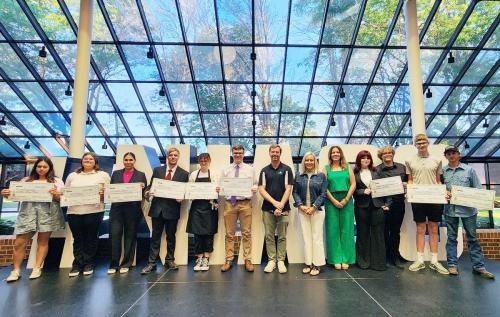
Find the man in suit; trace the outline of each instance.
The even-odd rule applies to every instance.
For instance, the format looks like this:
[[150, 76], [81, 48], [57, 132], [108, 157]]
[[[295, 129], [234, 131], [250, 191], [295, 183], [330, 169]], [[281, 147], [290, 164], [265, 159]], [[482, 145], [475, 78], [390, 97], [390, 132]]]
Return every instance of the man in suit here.
[[165, 261], [165, 266], [169, 269], [179, 269], [175, 262], [174, 254], [175, 250], [175, 236], [177, 228], [177, 223], [180, 216], [180, 209], [182, 200], [169, 199], [157, 197], [154, 197], [154, 192], [150, 191], [151, 186], [154, 178], [158, 178], [168, 180], [180, 182], [188, 182], [189, 178], [189, 173], [177, 165], [180, 153], [177, 148], [172, 147], [167, 150], [167, 164], [154, 169], [150, 184], [145, 193], [146, 197], [153, 197], [148, 215], [152, 218], [152, 235], [150, 245], [150, 250], [148, 264], [142, 269], [141, 274], [147, 274], [156, 269], [156, 262], [159, 254], [161, 238], [164, 229], [165, 229], [167, 240], [167, 253]]

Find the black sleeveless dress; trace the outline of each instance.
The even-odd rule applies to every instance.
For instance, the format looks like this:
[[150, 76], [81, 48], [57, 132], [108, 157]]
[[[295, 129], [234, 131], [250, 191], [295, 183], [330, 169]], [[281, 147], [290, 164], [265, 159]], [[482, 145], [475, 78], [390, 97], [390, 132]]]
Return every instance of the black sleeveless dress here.
[[[218, 209], [212, 209], [212, 205], [211, 200], [193, 200], [189, 212], [189, 216], [187, 225], [186, 232], [198, 235], [212, 235], [217, 233], [218, 227]], [[208, 177], [199, 178], [200, 169], [198, 171], [195, 182], [211, 182], [210, 174], [210, 170], [208, 170]]]

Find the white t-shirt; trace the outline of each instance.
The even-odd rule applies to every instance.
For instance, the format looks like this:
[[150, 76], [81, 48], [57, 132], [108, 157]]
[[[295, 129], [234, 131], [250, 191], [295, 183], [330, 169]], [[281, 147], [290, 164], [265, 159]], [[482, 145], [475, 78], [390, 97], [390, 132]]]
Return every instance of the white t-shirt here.
[[[66, 180], [65, 187], [74, 187], [94, 185], [100, 184], [102, 185], [110, 183], [110, 176], [106, 172], [102, 171], [94, 171], [90, 172], [82, 172], [78, 173], [74, 172], [69, 175]], [[87, 214], [96, 213], [104, 211], [104, 202], [99, 204], [94, 204], [68, 207], [68, 211], [67, 214], [76, 214], [80, 215]]]
[[407, 174], [412, 176], [414, 184], [439, 184], [436, 180], [436, 176], [443, 174], [442, 169], [442, 164], [441, 159], [434, 157], [429, 156], [423, 157], [416, 155], [411, 158], [405, 162]]

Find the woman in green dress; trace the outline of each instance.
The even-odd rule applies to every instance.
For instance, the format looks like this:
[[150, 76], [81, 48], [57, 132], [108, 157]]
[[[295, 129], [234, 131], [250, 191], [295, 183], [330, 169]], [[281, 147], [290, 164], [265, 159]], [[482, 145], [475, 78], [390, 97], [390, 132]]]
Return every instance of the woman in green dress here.
[[327, 177], [328, 183], [328, 189], [326, 193], [327, 199], [325, 204], [326, 214], [325, 220], [326, 244], [326, 251], [327, 263], [334, 265], [335, 269], [348, 269], [350, 264], [355, 264], [354, 219], [354, 207], [352, 197], [356, 187], [355, 178], [353, 172], [345, 158], [341, 148], [338, 146], [332, 146], [329, 150], [328, 156], [330, 164], [325, 166], [324, 172]]

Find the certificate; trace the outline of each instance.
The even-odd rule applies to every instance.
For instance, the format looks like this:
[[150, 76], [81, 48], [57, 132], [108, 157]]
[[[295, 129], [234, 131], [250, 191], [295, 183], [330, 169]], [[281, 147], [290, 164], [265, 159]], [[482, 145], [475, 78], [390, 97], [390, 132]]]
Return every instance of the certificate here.
[[60, 199], [61, 207], [76, 206], [94, 204], [100, 204], [100, 198], [99, 191], [100, 185], [91, 185], [89, 186], [69, 187], [63, 188], [62, 192], [63, 194]]
[[171, 199], [184, 199], [186, 183], [182, 182], [173, 181], [156, 178], [154, 178], [152, 184], [150, 191], [154, 193], [154, 197], [168, 198]]
[[458, 186], [452, 186], [450, 204], [463, 206], [476, 208], [486, 210], [493, 210], [494, 207], [495, 195], [496, 194], [494, 190], [489, 190]]
[[133, 201], [142, 201], [142, 192], [141, 183], [122, 183], [118, 184], [106, 184], [104, 194], [104, 202], [107, 203], [130, 202]]
[[253, 185], [253, 178], [241, 178], [237, 177], [235, 178], [225, 178], [221, 179], [221, 188], [225, 196], [229, 196], [248, 197], [253, 195], [251, 189]]
[[407, 198], [408, 202], [414, 203], [435, 204], [446, 204], [446, 186], [438, 184], [407, 184]]
[[399, 176], [393, 176], [395, 177], [390, 177], [372, 180], [370, 184], [372, 198], [382, 197], [386, 196], [390, 196], [404, 193], [404, 189], [402, 181]]
[[216, 187], [217, 187], [215, 183], [203, 182], [191, 182], [186, 184], [185, 199], [218, 199], [218, 194], [216, 191]]
[[11, 181], [9, 188], [11, 192], [9, 199], [13, 201], [34, 202], [52, 202], [53, 198], [51, 193], [48, 192], [56, 185], [52, 183], [24, 182]]

